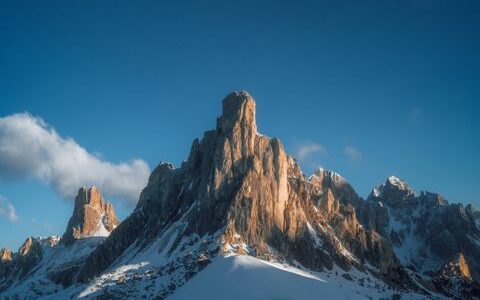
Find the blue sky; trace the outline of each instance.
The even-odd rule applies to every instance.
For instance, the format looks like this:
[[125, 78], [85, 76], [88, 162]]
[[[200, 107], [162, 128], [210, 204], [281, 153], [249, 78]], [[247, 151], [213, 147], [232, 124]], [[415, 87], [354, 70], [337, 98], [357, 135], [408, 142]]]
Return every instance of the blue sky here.
[[[393, 174], [407, 181], [418, 191], [425, 189], [441, 193], [451, 202], [473, 203], [479, 208], [480, 129], [480, 4], [476, 1], [380, 1], [256, 1], [237, 3], [226, 1], [189, 2], [131, 1], [6, 1], [0, 2], [0, 117], [5, 118], [20, 113], [52, 136], [54, 129], [60, 144], [71, 139], [88, 153], [93, 165], [103, 169], [123, 163], [129, 168], [133, 159], [143, 160], [152, 170], [161, 160], [178, 164], [186, 157], [193, 139], [214, 126], [221, 109], [221, 99], [232, 90], [248, 90], [257, 101], [257, 121], [260, 133], [280, 138], [288, 151], [299, 158], [306, 174], [321, 166], [334, 170], [345, 176], [363, 197], [367, 196], [371, 189]], [[11, 160], [0, 165], [0, 244], [16, 249], [27, 236], [62, 234], [73, 209], [72, 196], [60, 190], [58, 181], [73, 174], [51, 177], [25, 172], [18, 176], [8, 176], [20, 162]], [[123, 219], [130, 213], [133, 203], [122, 198], [131, 190], [106, 195]], [[8, 205], [15, 207], [15, 217], [9, 214]]]

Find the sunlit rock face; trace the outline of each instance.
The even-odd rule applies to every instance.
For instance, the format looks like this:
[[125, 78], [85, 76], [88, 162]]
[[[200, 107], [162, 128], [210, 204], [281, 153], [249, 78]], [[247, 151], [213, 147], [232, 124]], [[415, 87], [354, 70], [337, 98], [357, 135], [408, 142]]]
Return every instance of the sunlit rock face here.
[[[255, 118], [255, 100], [246, 92], [230, 93], [223, 101], [222, 114], [217, 120], [217, 129], [205, 132], [203, 138], [193, 142], [188, 159], [178, 169], [169, 164], [160, 164], [152, 173], [135, 210], [89, 258], [79, 275], [80, 280], [86, 281], [101, 273], [130, 247], [145, 247], [174, 228], [179, 232], [169, 251], [180, 245], [185, 237], [213, 235], [217, 233], [219, 237], [210, 243], [208, 252], [197, 253], [211, 257], [231, 252], [252, 255], [264, 259], [276, 259], [297, 262], [313, 270], [331, 269], [335, 263], [348, 270], [354, 265], [362, 269], [365, 262], [381, 277], [395, 286], [406, 288], [412, 284], [394, 253], [388, 240], [376, 232], [363, 226], [357, 216], [356, 203], [362, 201], [345, 179], [333, 172], [323, 171], [309, 179], [302, 172], [295, 159], [287, 154], [281, 142], [276, 138], [269, 138], [258, 133]], [[199, 270], [196, 260], [192, 269]]]
[[89, 189], [82, 187], [79, 191], [75, 199], [74, 212], [68, 223], [66, 231], [62, 238], [62, 242], [69, 244], [76, 240], [87, 237], [102, 236], [108, 236], [113, 229], [118, 226], [118, 221], [113, 206], [109, 203], [105, 202], [100, 192], [96, 187], [92, 187]]
[[6, 248], [2, 248], [0, 251], [0, 263], [3, 263], [8, 262], [12, 260], [12, 251], [10, 249]]
[[471, 277], [470, 267], [463, 254], [459, 253], [453, 257], [454, 258], [443, 265], [439, 272], [436, 273], [433, 280], [436, 288], [442, 293], [450, 297], [458, 299], [475, 299], [480, 297], [480, 284]]
[[10, 267], [10, 262], [11, 264], [13, 254], [11, 250], [7, 248], [2, 248], [0, 251], [0, 277], [1, 277], [5, 276], [8, 272]]

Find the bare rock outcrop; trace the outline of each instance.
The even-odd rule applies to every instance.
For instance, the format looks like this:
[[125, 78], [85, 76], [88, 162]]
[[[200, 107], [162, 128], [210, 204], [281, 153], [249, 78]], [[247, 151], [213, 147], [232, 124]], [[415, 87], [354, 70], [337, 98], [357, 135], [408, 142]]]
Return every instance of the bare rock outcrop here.
[[4, 277], [9, 272], [11, 265], [13, 254], [11, 250], [7, 248], [2, 248], [0, 251], [0, 277]]
[[28, 237], [25, 241], [21, 246], [18, 251], [18, 256], [16, 260], [16, 267], [20, 272], [20, 277], [23, 277], [28, 274], [28, 272], [34, 268], [43, 257], [42, 247], [40, 243], [37, 239], [33, 237]]
[[117, 227], [119, 223], [112, 205], [105, 202], [100, 192], [95, 186], [88, 189], [81, 187], [75, 199], [74, 209], [73, 214], [68, 223], [66, 231], [62, 238], [62, 243], [70, 244], [75, 240], [87, 237], [100, 236], [108, 236], [111, 231]]
[[450, 261], [446, 263], [436, 275], [434, 278], [434, 283], [438, 290], [444, 294], [455, 299], [478, 299], [480, 296], [480, 285], [476, 282], [473, 279], [470, 272], [470, 268], [463, 254], [459, 253]]
[[457, 277], [464, 278], [462, 279], [468, 280], [472, 280], [472, 279], [469, 267], [467, 263], [463, 254], [459, 253], [453, 260], [444, 265], [444, 266], [439, 273], [440, 276]]
[[2, 249], [0, 252], [0, 296], [4, 290], [14, 283], [26, 278], [29, 273], [36, 267], [43, 257], [43, 253], [41, 245], [39, 241], [32, 237], [28, 237], [20, 247], [17, 253], [13, 253], [7, 249]]
[[13, 254], [11, 250], [7, 248], [2, 248], [0, 251], [0, 263], [4, 263], [9, 262], [12, 260], [12, 256]]

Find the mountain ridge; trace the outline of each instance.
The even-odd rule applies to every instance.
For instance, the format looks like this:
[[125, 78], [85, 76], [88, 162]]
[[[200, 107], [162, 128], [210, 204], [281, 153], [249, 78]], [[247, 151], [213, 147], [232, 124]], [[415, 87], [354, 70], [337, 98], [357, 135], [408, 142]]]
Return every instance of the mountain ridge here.
[[[296, 160], [286, 152], [279, 139], [266, 137], [257, 132], [255, 102], [249, 93], [243, 91], [229, 94], [222, 102], [222, 114], [217, 119], [216, 128], [205, 132], [202, 138], [193, 141], [188, 158], [178, 168], [168, 163], [161, 163], [153, 170], [134, 211], [105, 238], [100, 239], [83, 258], [49, 279], [62, 283], [64, 296], [89, 298], [102, 297], [130, 298], [141, 292], [144, 297], [162, 299], [169, 297], [212, 263], [229, 256], [250, 256], [261, 261], [280, 263], [320, 275], [325, 274], [359, 288], [367, 281], [376, 282], [371, 290], [393, 296], [400, 293], [415, 298], [474, 298], [479, 294], [478, 281], [480, 274], [480, 215], [471, 205], [450, 204], [438, 194], [423, 192], [418, 195], [401, 179], [391, 176], [364, 200], [342, 176], [332, 171], [320, 169], [307, 178]], [[91, 202], [82, 197], [75, 206], [74, 214], [60, 243], [67, 247], [78, 231], [76, 213]], [[102, 201], [94, 200], [107, 210]], [[92, 226], [88, 226], [87, 234], [92, 232]], [[86, 190], [80, 190], [79, 195], [84, 195]], [[82, 239], [72, 242], [77, 246]], [[438, 247], [447, 242], [449, 247]]]

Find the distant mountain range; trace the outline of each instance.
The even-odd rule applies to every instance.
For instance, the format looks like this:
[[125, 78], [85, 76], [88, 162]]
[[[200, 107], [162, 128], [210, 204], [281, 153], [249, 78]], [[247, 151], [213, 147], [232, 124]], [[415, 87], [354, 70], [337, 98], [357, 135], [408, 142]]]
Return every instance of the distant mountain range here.
[[179, 168], [162, 162], [152, 173], [133, 213], [119, 224], [112, 206], [104, 201], [99, 190], [94, 187], [80, 189], [75, 201], [74, 212], [62, 237], [35, 238], [30, 236], [15, 254], [7, 249], [0, 250], [0, 299], [250, 299], [480, 299], [480, 213], [470, 205], [450, 204], [439, 194], [427, 192], [415, 193], [407, 183], [393, 176], [374, 189], [366, 200], [362, 199], [345, 179], [335, 172], [319, 169], [310, 177], [305, 176], [295, 158], [287, 154], [278, 138], [269, 138], [257, 132], [254, 99], [246, 92], [233, 92], [223, 100], [223, 108], [215, 129], [205, 132], [203, 138], [194, 140], [188, 157]]

